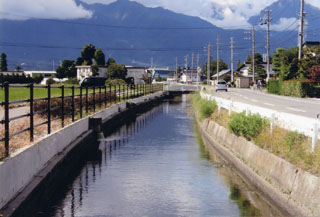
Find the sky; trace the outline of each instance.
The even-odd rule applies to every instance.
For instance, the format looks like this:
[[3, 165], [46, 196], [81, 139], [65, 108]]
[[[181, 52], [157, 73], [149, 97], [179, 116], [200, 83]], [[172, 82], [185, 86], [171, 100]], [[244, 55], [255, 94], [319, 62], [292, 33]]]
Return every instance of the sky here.
[[[197, 16], [210, 22], [219, 27], [230, 29], [238, 27], [245, 27], [249, 26], [248, 19], [252, 16], [260, 14], [260, 11], [277, 0], [135, 0], [138, 2], [149, 7], [162, 7], [171, 10], [175, 12], [193, 16]], [[0, 18], [15, 19], [25, 19], [28, 17], [35, 17], [59, 19], [65, 19], [88, 18], [92, 17], [92, 11], [85, 10], [81, 5], [79, 6], [72, 0], [0, 0]], [[281, 29], [282, 26], [287, 25], [292, 21], [292, 19], [282, 19], [280, 23], [274, 24], [274, 27]], [[108, 4], [116, 0], [82, 0], [88, 3], [101, 3]], [[320, 8], [320, 0], [307, 0], [308, 3]]]

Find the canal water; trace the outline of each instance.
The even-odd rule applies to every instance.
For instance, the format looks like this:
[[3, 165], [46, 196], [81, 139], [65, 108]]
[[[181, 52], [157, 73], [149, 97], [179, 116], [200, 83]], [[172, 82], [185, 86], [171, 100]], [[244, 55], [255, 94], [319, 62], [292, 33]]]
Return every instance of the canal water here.
[[24, 216], [67, 217], [71, 216], [90, 217], [133, 216], [137, 217], [148, 216], [197, 216], [201, 217], [208, 216], [279, 216], [277, 212], [237, 176], [233, 169], [218, 156], [214, 153], [209, 153], [199, 136], [194, 123], [194, 119], [190, 113], [190, 106], [187, 95], [183, 95], [160, 105], [145, 113], [138, 115], [135, 121], [123, 126], [100, 142], [99, 149], [93, 155], [91, 154], [75, 175], [62, 190], [57, 189], [57, 195], [52, 195], [53, 200], [43, 201], [44, 204], [35, 207], [34, 212]]

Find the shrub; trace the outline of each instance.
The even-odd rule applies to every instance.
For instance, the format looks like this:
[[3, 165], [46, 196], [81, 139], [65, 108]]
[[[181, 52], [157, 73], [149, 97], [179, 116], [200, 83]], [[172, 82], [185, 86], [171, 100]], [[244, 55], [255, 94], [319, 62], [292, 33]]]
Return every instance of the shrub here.
[[74, 77], [75, 78], [70, 78], [66, 81], [63, 83], [68, 84], [75, 85], [79, 85], [79, 80], [78, 79]]
[[268, 121], [257, 114], [246, 116], [245, 112], [241, 112], [243, 113], [238, 114], [233, 117], [229, 123], [229, 130], [233, 133], [238, 136], [242, 136], [249, 140], [251, 140], [259, 135], [262, 130], [268, 123]]
[[120, 85], [127, 85], [127, 84], [124, 80], [120, 79], [108, 79], [106, 82], [106, 86], [113, 85], [111, 86]]
[[56, 83], [52, 77], [50, 77], [46, 82], [47, 85], [51, 84], [49, 85], [54, 84]]
[[207, 100], [201, 98], [200, 94], [194, 94], [193, 97], [193, 105], [200, 119], [201, 120], [202, 120], [211, 116], [212, 113], [216, 110], [217, 106], [216, 102], [215, 101], [211, 101]]
[[281, 92], [281, 88], [280, 81], [278, 80], [271, 80], [267, 83], [267, 87], [268, 93], [277, 94], [278, 96]]
[[310, 82], [306, 81], [291, 80], [289, 81], [284, 81], [281, 86], [282, 86], [281, 90], [281, 94], [287, 96], [291, 96], [303, 98], [303, 97], [312, 96], [315, 94], [314, 88], [312, 84]]

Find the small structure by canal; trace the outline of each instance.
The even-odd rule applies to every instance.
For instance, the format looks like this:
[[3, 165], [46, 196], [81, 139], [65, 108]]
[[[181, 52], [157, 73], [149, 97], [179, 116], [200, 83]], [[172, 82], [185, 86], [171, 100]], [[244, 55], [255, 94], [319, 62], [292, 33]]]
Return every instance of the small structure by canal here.
[[85, 163], [81, 163], [64, 186], [52, 186], [57, 191], [41, 204], [34, 205], [32, 212], [24, 216], [48, 217], [53, 216], [62, 217], [77, 216], [81, 217], [88, 216], [213, 216], [278, 216], [278, 212], [273, 209], [254, 192], [221, 158], [213, 153], [209, 154], [197, 133], [192, 115], [188, 111], [190, 107], [186, 95], [170, 100], [143, 114], [138, 115], [135, 121], [123, 126], [101, 141], [98, 149], [86, 156]]

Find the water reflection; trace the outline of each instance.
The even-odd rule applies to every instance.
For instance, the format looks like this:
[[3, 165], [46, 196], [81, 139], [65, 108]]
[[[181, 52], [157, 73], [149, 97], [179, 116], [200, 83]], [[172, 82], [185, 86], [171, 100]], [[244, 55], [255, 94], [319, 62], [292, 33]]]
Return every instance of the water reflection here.
[[193, 216], [241, 216], [243, 213], [234, 197], [230, 197], [230, 184], [227, 177], [221, 168], [229, 168], [218, 157], [214, 160], [194, 131], [193, 119], [187, 115], [185, 110], [188, 106], [186, 95], [179, 99], [164, 103], [145, 113], [138, 116], [134, 122], [126, 124], [101, 141], [98, 149], [93, 153], [88, 153], [87, 161], [78, 176], [70, 181], [67, 190], [63, 191], [57, 199], [46, 204], [29, 216], [55, 216], [59, 217], [80, 216]]

